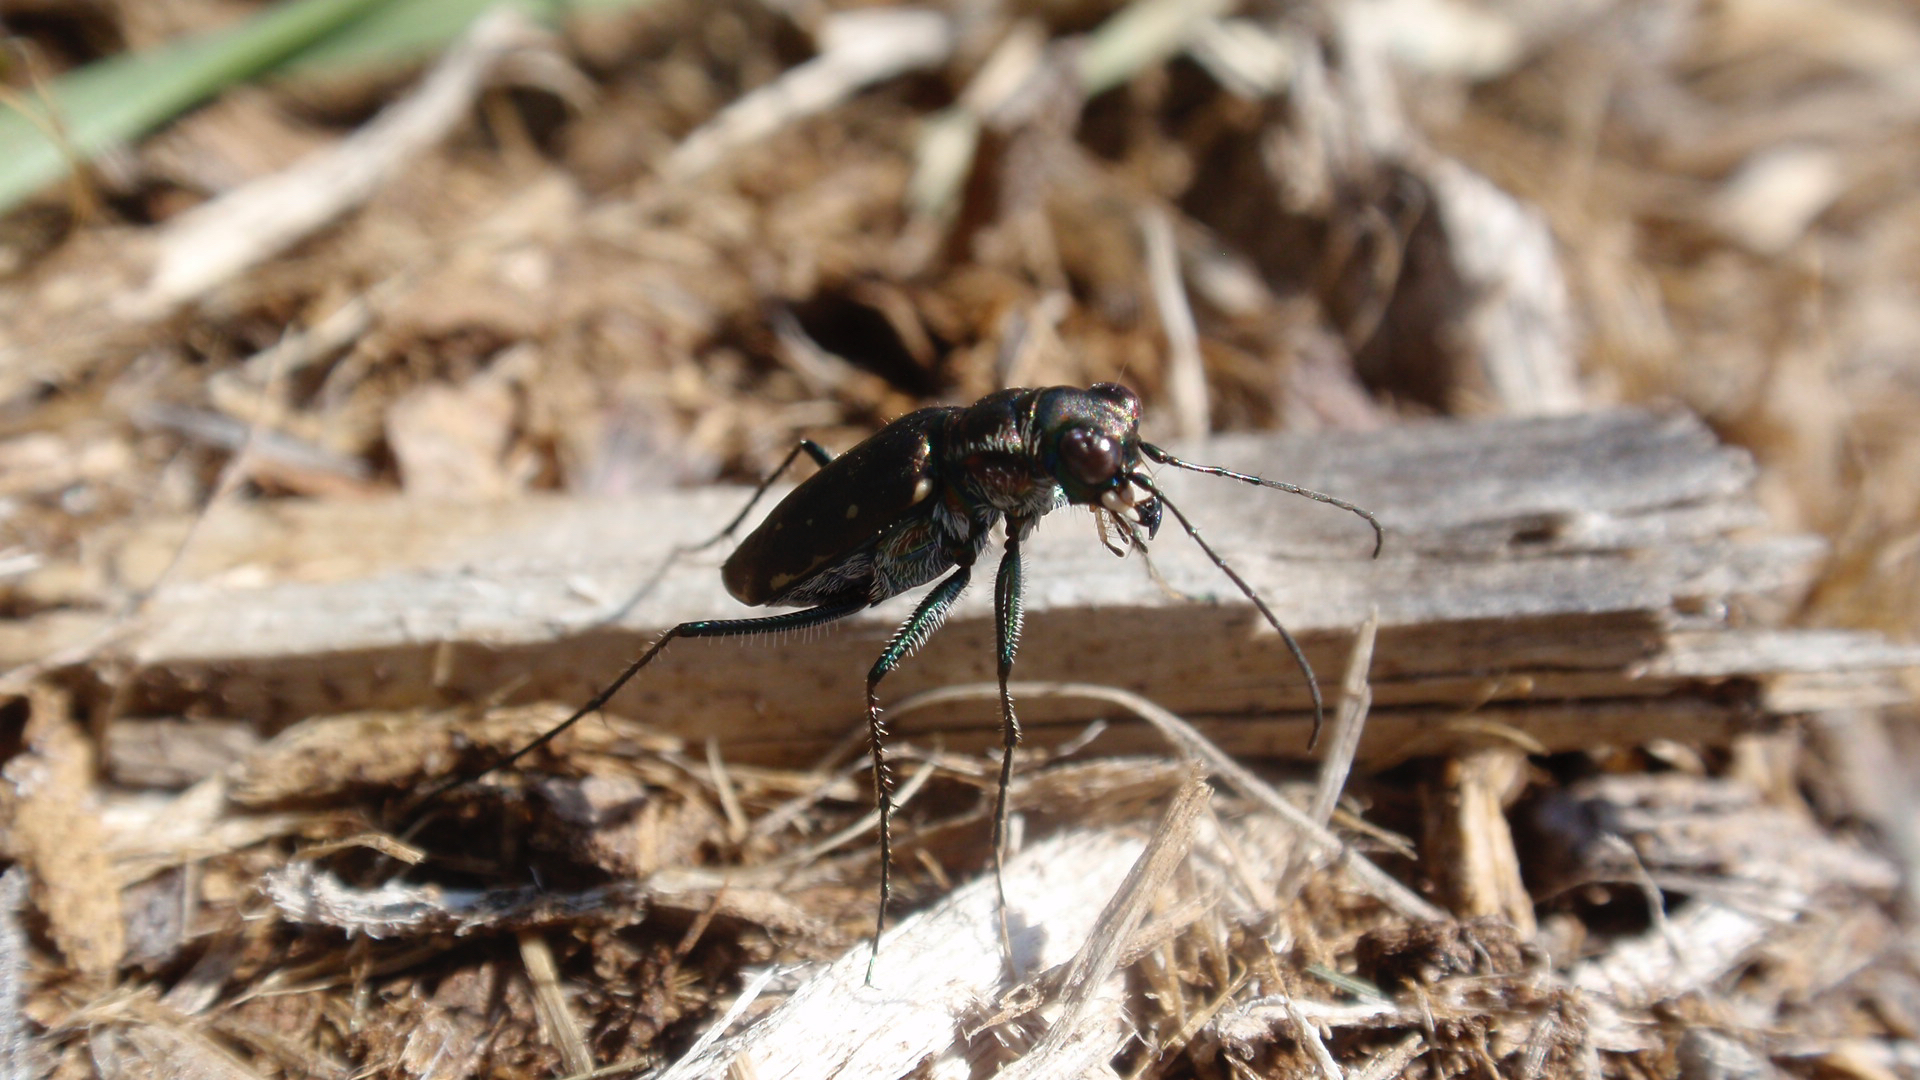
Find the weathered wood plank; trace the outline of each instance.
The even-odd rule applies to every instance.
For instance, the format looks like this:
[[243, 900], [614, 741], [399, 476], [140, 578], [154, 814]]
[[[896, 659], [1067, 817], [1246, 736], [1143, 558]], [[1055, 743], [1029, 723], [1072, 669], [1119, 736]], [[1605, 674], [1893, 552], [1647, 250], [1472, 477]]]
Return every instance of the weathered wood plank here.
[[[672, 582], [657, 599], [619, 627], [580, 627], [599, 612], [566, 579], [528, 573], [511, 580], [450, 575], [243, 590], [184, 590], [153, 605], [134, 654], [145, 672], [139, 685], [153, 706], [170, 712], [197, 703], [233, 716], [300, 715], [358, 707], [397, 707], [439, 701], [586, 697], [673, 620], [738, 612], [708, 580]], [[1303, 574], [1297, 563], [1251, 557], [1236, 565], [1302, 639], [1317, 667], [1333, 668], [1346, 648], [1346, 629], [1377, 607], [1383, 627], [1375, 669], [1382, 678], [1545, 668], [1616, 668], [1653, 658], [1663, 642], [1663, 614], [1678, 593], [1719, 587], [1699, 583], [1727, 560], [1746, 560], [1740, 581], [1793, 582], [1808, 552], [1785, 545], [1774, 549], [1688, 549], [1639, 557], [1594, 556], [1439, 564], [1417, 559], [1319, 563]], [[1305, 705], [1304, 687], [1278, 639], [1236, 593], [1214, 604], [1173, 601], [1125, 562], [1038, 545], [1029, 576], [1035, 584], [1020, 668], [1030, 678], [1104, 678], [1157, 697], [1173, 708], [1268, 709]], [[621, 704], [629, 711], [671, 709], [676, 700], [693, 700], [721, 731], [760, 717], [788, 724], [843, 717], [881, 643], [907, 605], [892, 603], [806, 642], [690, 642], [669, 652]], [[992, 667], [990, 600], [984, 589], [962, 605], [948, 629], [888, 685], [896, 693], [988, 676]], [[1213, 568], [1190, 556], [1160, 560], [1170, 580], [1199, 583]], [[797, 678], [811, 690], [790, 695]]]
[[[1639, 699], [1649, 716], [1702, 716], [1701, 710], [1647, 702], [1709, 693], [1750, 713], [1784, 701], [1856, 702], [1888, 693], [1884, 671], [1920, 657], [1867, 636], [1737, 635], [1729, 627], [1790, 605], [1806, 587], [1824, 547], [1809, 537], [1728, 538], [1756, 520], [1749, 461], [1687, 416], [1620, 412], [1548, 419], [1421, 425], [1364, 435], [1223, 439], [1189, 454], [1351, 496], [1379, 513], [1389, 532], [1385, 557], [1369, 562], [1364, 524], [1333, 508], [1209, 478], [1163, 474], [1163, 484], [1297, 634], [1321, 673], [1338, 668], [1351, 628], [1377, 609], [1381, 627], [1373, 669], [1382, 710], [1426, 723], [1490, 704], [1585, 714], [1597, 703]], [[711, 535], [741, 505], [742, 491], [721, 489], [616, 502], [550, 499], [475, 507], [434, 507], [400, 501], [226, 508], [211, 518], [172, 584], [151, 600], [118, 657], [133, 663], [119, 700], [132, 713], [217, 715], [276, 721], [353, 709], [586, 698], [662, 630], [680, 620], [749, 614], [720, 590], [717, 550], [685, 561], [617, 623], [605, 621], [676, 545]], [[1099, 545], [1085, 513], [1065, 510], [1046, 521], [1029, 554], [1029, 611], [1020, 678], [1111, 682], [1197, 717], [1305, 715], [1306, 687], [1278, 639], [1171, 522], [1153, 547], [1155, 565], [1184, 598], [1152, 582], [1139, 559], [1116, 560]], [[861, 682], [881, 643], [912, 603], [902, 597], [807, 641], [687, 642], [673, 648], [613, 706], [678, 734], [713, 735], [778, 756], [833, 743], [860, 716]], [[887, 684], [886, 697], [992, 677], [991, 589], [975, 590], [949, 627]], [[138, 583], [163, 564], [174, 526], [102, 546], [93, 572]], [[0, 636], [15, 661], [86, 628], [86, 618], [63, 611]], [[1098, 714], [1081, 705], [1035, 702], [1024, 715], [1043, 726]], [[84, 581], [90, 570], [66, 566], [49, 581]]]
[[[1688, 415], [1615, 411], [1552, 419], [1413, 424], [1380, 432], [1223, 437], [1181, 452], [1348, 496], [1379, 511], [1390, 529], [1389, 555], [1427, 551], [1506, 558], [1517, 551], [1613, 550], [1715, 536], [1761, 520], [1746, 493], [1753, 467], [1744, 453], [1718, 444], [1706, 428]], [[737, 511], [745, 495], [737, 489], [718, 488], [618, 503], [547, 497], [496, 503], [451, 504], [403, 500], [291, 500], [222, 506], [199, 525], [199, 535], [174, 572], [175, 582], [223, 582], [232, 586], [337, 582], [462, 565], [495, 573], [545, 567], [576, 571], [612, 596], [645, 577], [663, 552]], [[1338, 511], [1209, 479], [1168, 473], [1172, 490], [1260, 515], [1261, 549], [1289, 558], [1357, 557], [1369, 539], [1360, 524]], [[46, 599], [100, 589], [107, 579], [126, 589], [145, 589], [173, 559], [190, 522], [179, 519], [104, 528], [80, 564], [56, 564], [28, 578], [22, 591]], [[1086, 547], [1084, 526], [1070, 540], [1073, 548]]]

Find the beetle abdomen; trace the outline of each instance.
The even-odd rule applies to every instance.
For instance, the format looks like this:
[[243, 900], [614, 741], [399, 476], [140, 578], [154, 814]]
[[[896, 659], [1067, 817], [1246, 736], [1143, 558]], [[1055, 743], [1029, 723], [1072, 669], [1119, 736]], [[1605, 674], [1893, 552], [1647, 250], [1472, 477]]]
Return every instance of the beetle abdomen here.
[[937, 491], [935, 440], [953, 407], [932, 407], [902, 416], [826, 465], [782, 500], [735, 550], [723, 566], [722, 577], [729, 593], [744, 604], [810, 603], [871, 595], [873, 547], [889, 529]]

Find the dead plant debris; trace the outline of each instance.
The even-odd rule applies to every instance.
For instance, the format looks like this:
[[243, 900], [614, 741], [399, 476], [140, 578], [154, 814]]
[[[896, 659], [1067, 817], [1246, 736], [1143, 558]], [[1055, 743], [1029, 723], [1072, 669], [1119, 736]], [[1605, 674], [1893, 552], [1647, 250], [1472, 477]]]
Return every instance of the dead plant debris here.
[[[1920, 15], [1864, 0], [1471, 5], [1453, 1], [860, 5], [665, 1], [625, 12], [582, 5], [556, 30], [502, 6], [424, 70], [237, 90], [0, 222], [0, 857], [0, 1075], [76, 1077], [1366, 1077], [1879, 1077], [1920, 1075], [1910, 640], [1920, 625], [1920, 196]], [[1162, 578], [1061, 556], [1033, 609], [1019, 692], [1035, 737], [1018, 760], [1005, 953], [987, 843], [995, 742], [979, 705], [988, 641], [970, 608], [899, 684], [898, 925], [866, 981], [877, 869], [852, 697], [881, 625], [687, 660], [517, 768], [422, 801], [546, 729], [665, 625], [727, 613], [698, 558], [655, 575], [667, 553], [738, 508], [738, 492], [668, 490], [760, 475], [803, 434], [840, 449], [909, 409], [1017, 385], [1126, 381], [1169, 436], [1284, 426], [1314, 439], [1214, 444], [1379, 506], [1390, 538], [1378, 565], [1298, 506], [1267, 512], [1236, 491], [1201, 518], [1295, 625], [1330, 690], [1350, 655], [1338, 738], [1316, 786], [1302, 774], [1303, 694], [1214, 580], [1155, 549]], [[9, 95], [99, 52], [216, 25], [247, 5], [167, 0], [115, 5], [0, 4]]]

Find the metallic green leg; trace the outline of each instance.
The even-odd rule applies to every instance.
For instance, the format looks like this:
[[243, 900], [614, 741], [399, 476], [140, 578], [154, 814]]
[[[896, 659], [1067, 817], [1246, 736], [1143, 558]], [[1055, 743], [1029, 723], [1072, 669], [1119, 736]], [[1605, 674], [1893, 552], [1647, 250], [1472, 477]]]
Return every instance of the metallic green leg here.
[[880, 898], [867, 981], [870, 986], [891, 897], [891, 825], [893, 781], [884, 756], [885, 729], [878, 702], [877, 691], [880, 681], [923, 644], [942, 624], [970, 580], [971, 567], [963, 564], [924, 598], [911, 616], [899, 627], [869, 673], [866, 692], [876, 804], [879, 815], [880, 865]]

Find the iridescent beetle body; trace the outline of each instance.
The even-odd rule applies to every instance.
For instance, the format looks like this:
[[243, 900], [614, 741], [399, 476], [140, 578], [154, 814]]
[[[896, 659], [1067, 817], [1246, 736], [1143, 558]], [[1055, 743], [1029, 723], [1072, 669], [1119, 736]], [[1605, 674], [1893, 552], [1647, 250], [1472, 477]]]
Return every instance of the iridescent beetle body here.
[[[1041, 516], [1067, 503], [1094, 504], [1116, 492], [1133, 499], [1121, 463], [1138, 464], [1139, 401], [1127, 388], [1105, 384], [1088, 391], [1065, 387], [1000, 391], [968, 407], [932, 407], [906, 415], [826, 465], [792, 492], [738, 546], [723, 566], [723, 580], [733, 597], [749, 605], [813, 605], [866, 597], [870, 605], [929, 582], [957, 565], [970, 565], [985, 548], [991, 528], [1003, 519], [1020, 524], [1022, 540]], [[1085, 482], [1067, 466], [1071, 458], [1082, 471], [1111, 469], [1113, 473]], [[1140, 523], [1157, 529], [1158, 512], [1150, 498]], [[1069, 437], [1063, 452], [1061, 436], [1070, 431], [1090, 433]], [[1118, 501], [1122, 511], [1135, 503]]]
[[1378, 553], [1381, 526], [1369, 513], [1341, 500], [1284, 483], [1182, 460], [1139, 438], [1140, 399], [1125, 386], [1102, 383], [1087, 389], [1060, 387], [1000, 390], [967, 407], [929, 407], [901, 417], [836, 458], [809, 440], [802, 441], [712, 544], [734, 533], [766, 489], [804, 452], [821, 468], [787, 495], [734, 550], [721, 570], [727, 590], [744, 604], [790, 606], [800, 609], [754, 618], [694, 621], [672, 627], [607, 687], [560, 725], [491, 768], [509, 766], [599, 708], [676, 638], [744, 636], [823, 625], [849, 616], [916, 587], [936, 582], [889, 640], [867, 677], [866, 699], [881, 848], [881, 899], [874, 942], [876, 955], [890, 897], [892, 780], [886, 765], [879, 683], [937, 630], [968, 584], [996, 524], [1004, 524], [1005, 546], [996, 574], [995, 615], [1004, 750], [995, 807], [993, 849], [997, 877], [1000, 871], [1013, 752], [1021, 736], [1008, 686], [1022, 624], [1023, 544], [1041, 517], [1065, 505], [1089, 506], [1126, 541], [1116, 552], [1142, 546], [1157, 533], [1164, 511], [1172, 515], [1280, 634], [1306, 675], [1318, 727], [1322, 704], [1316, 681], [1296, 643], [1257, 594], [1213, 551], [1186, 517], [1141, 469], [1146, 461], [1293, 492], [1355, 512], [1374, 526]]

